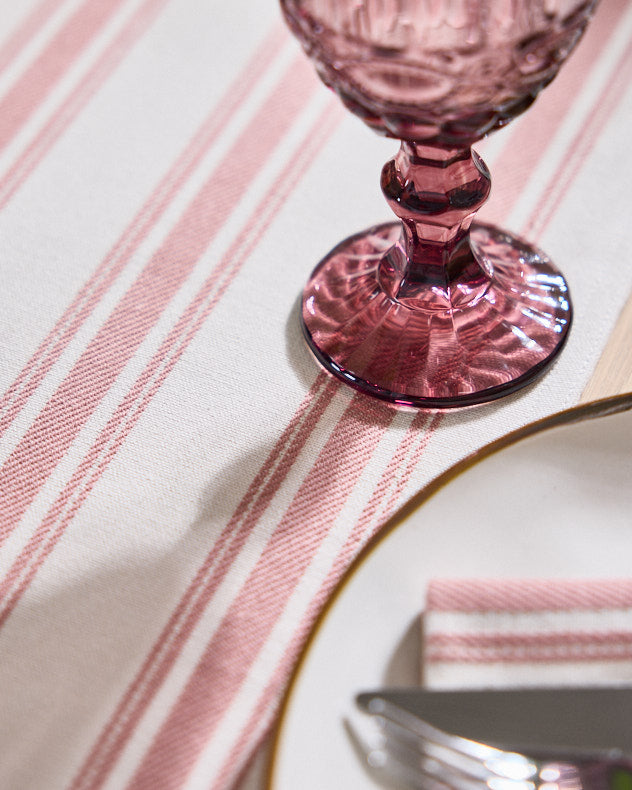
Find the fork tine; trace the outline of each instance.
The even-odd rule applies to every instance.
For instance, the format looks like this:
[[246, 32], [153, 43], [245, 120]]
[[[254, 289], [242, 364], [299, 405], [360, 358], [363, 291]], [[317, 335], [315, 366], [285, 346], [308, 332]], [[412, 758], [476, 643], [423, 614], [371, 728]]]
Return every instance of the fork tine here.
[[400, 750], [405, 743], [409, 753], [408, 760], [413, 762], [428, 756], [438, 762], [445, 771], [450, 771], [456, 781], [474, 780], [479, 782], [501, 784], [508, 788], [522, 788], [533, 786], [533, 779], [537, 777], [538, 767], [530, 758], [443, 732], [389, 701], [379, 698], [363, 699], [361, 694], [357, 701], [362, 709], [381, 720], [389, 750]]
[[[423, 775], [425, 780], [430, 777], [446, 786], [463, 790], [477, 790], [488, 787], [487, 781], [490, 774], [481, 766], [481, 770], [477, 771], [469, 769], [465, 770], [454, 761], [451, 754], [448, 759], [438, 751], [433, 749], [426, 744], [415, 745], [405, 744], [398, 738], [393, 738], [390, 724], [386, 726], [383, 750], [391, 762], [406, 767], [411, 773]], [[428, 783], [424, 781], [422, 787], [426, 787]]]
[[495, 747], [445, 732], [437, 728], [389, 700], [370, 694], [366, 700], [364, 695], [359, 695], [357, 701], [361, 708], [370, 714], [379, 716], [395, 724], [404, 731], [408, 731], [411, 736], [454, 750], [479, 762], [483, 762], [494, 759], [506, 753]]
[[370, 773], [379, 781], [414, 790], [483, 790], [489, 786], [485, 782], [453, 771], [451, 767], [432, 757], [414, 751], [397, 739], [389, 738], [375, 717], [359, 719], [348, 717], [345, 721], [346, 728], [355, 746], [361, 754]]
[[522, 770], [518, 776], [512, 777], [506, 769], [502, 772], [494, 770], [493, 766], [449, 747], [431, 742], [418, 736], [412, 736], [408, 731], [402, 738], [402, 731], [393, 722], [376, 716], [376, 721], [383, 734], [382, 750], [394, 762], [407, 765], [410, 771], [415, 772], [423, 771], [425, 775], [440, 776], [448, 786], [461, 790], [479, 788], [484, 788], [496, 790], [534, 790], [536, 785], [531, 772], [526, 779]]
[[373, 742], [366, 742], [362, 748], [368, 763], [381, 767], [387, 777], [395, 771], [406, 780], [406, 787], [427, 790], [614, 790], [631, 787], [632, 759], [619, 750], [544, 750], [530, 756], [501, 749], [440, 730], [389, 699], [367, 692], [356, 697], [357, 705], [367, 714], [363, 720], [372, 726], [374, 735]]

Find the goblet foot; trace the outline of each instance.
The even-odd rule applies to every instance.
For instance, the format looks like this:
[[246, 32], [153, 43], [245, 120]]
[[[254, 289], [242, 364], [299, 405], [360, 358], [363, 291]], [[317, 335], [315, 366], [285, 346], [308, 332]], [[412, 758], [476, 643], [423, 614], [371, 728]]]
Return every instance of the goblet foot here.
[[564, 345], [570, 326], [572, 309], [565, 279], [542, 253], [524, 241], [489, 225], [473, 224], [470, 233], [471, 249], [485, 276], [465, 301], [461, 292], [426, 287], [422, 299], [398, 298], [389, 284], [388, 250], [400, 242], [401, 223], [388, 223], [371, 228], [342, 242], [316, 267], [304, 291], [302, 312], [303, 330], [313, 352], [326, 369], [355, 388], [395, 404], [431, 408], [461, 407], [486, 402], [520, 389], [538, 377], [554, 359]]

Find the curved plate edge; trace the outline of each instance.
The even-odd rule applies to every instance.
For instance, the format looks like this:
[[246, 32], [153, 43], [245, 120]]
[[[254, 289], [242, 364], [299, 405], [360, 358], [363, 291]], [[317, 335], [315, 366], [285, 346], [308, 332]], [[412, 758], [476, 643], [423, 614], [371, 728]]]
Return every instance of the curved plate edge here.
[[286, 715], [293, 692], [310, 649], [331, 609], [352, 577], [385, 538], [436, 493], [457, 477], [481, 461], [510, 446], [541, 432], [551, 429], [591, 419], [596, 419], [632, 410], [632, 392], [593, 401], [569, 408], [529, 423], [485, 445], [462, 459], [432, 480], [404, 503], [364, 545], [337, 583], [318, 614], [300, 651], [283, 696], [275, 725], [272, 731], [271, 747], [264, 774], [264, 790], [275, 790], [274, 779], [280, 742]]

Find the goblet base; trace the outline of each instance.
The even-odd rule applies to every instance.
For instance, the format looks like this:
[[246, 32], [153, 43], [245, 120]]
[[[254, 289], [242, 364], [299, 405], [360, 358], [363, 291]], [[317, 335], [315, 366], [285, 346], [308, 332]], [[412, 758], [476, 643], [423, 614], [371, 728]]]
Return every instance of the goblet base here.
[[445, 288], [427, 286], [421, 300], [399, 299], [385, 284], [385, 263], [388, 251], [400, 242], [401, 224], [396, 222], [375, 226], [342, 242], [324, 258], [312, 274], [303, 294], [302, 319], [304, 334], [314, 354], [328, 371], [358, 390], [399, 405], [427, 408], [453, 408], [483, 403], [517, 391], [543, 373], [563, 347], [571, 324], [572, 309], [565, 280], [543, 253], [522, 240], [490, 225], [473, 224], [470, 234], [471, 248], [485, 275], [468, 299], [449, 285]]

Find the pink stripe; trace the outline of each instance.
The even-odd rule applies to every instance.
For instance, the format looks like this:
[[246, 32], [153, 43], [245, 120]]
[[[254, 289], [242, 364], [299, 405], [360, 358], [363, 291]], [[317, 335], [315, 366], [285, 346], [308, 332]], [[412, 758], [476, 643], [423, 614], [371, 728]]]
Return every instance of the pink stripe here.
[[502, 653], [489, 653], [485, 651], [464, 650], [460, 653], [451, 651], [449, 653], [433, 652], [428, 659], [435, 662], [452, 663], [488, 664], [493, 663], [565, 663], [571, 662], [624, 661], [632, 660], [632, 650], [629, 646], [611, 649], [607, 646], [602, 646], [591, 649], [579, 648], [577, 653], [555, 650], [532, 653], [527, 651], [514, 654]]
[[584, 662], [608, 660], [629, 660], [632, 656], [632, 633], [628, 631], [570, 632], [531, 634], [432, 634], [427, 641], [424, 652], [427, 662], [464, 663], [569, 662]]
[[[147, 774], [140, 774], [141, 778], [152, 776], [151, 770], [160, 771], [160, 746], [167, 751], [169, 744], [169, 724], [167, 724], [154, 743], [147, 757], [149, 765]], [[193, 699], [186, 700], [186, 691], [184, 697], [179, 700], [172, 711], [171, 720], [171, 737], [175, 740], [178, 730], [178, 714], [182, 722], [186, 717], [186, 708], [188, 704], [194, 705]], [[227, 659], [233, 654], [234, 646], [231, 641], [227, 650], [223, 645], [218, 647], [216, 656], [211, 656], [209, 650], [205, 655], [205, 665], [214, 669], [222, 665], [222, 652]], [[221, 718], [221, 713], [215, 712], [214, 724], [200, 737], [199, 744], [200, 749], [214, 727]], [[193, 746], [188, 756], [181, 756], [179, 764], [184, 772], [187, 759], [193, 759], [193, 752], [197, 747]], [[202, 682], [202, 671], [198, 667], [198, 671], [190, 683], [194, 684], [196, 676], [198, 684]], [[172, 776], [176, 785], [181, 779], [183, 774], [177, 771]], [[239, 621], [240, 612], [233, 612], [234, 620]], [[220, 710], [225, 702], [220, 698], [217, 703]], [[247, 734], [245, 730], [242, 734], [242, 743], [247, 740]], [[246, 591], [242, 589], [242, 595], [246, 595]], [[263, 698], [259, 703], [264, 705]], [[139, 787], [143, 786], [139, 779]], [[197, 720], [194, 714], [193, 721]], [[174, 748], [178, 747], [174, 743]], [[192, 688], [191, 684], [188, 689]]]
[[[172, 710], [130, 784], [129, 789], [178, 787], [186, 779], [195, 758], [217, 726], [223, 712], [231, 701], [284, 606], [341, 509], [394, 415], [394, 410], [356, 395], [341, 419], [336, 431], [328, 440], [287, 511], [276, 528], [255, 568], [212, 639], [180, 698]], [[214, 707], [199, 690], [207, 687], [212, 678]], [[337, 458], [336, 474], [332, 476], [331, 457]], [[181, 738], [185, 730], [191, 737]]]
[[71, 67], [92, 40], [123, 3], [123, 0], [88, 0], [79, 7], [56, 34], [47, 46], [0, 101], [0, 150], [7, 145], [23, 123], [28, 119], [38, 106], [46, 97], [67, 69]]
[[415, 464], [408, 463], [402, 474], [402, 467], [409, 453], [414, 442], [421, 432], [421, 450], [425, 449], [428, 439], [434, 431], [433, 425], [441, 421], [441, 417], [436, 415], [432, 420], [426, 411], [420, 411], [413, 419], [404, 437], [393, 454], [376, 487], [348, 538], [344, 548], [339, 555], [341, 571], [346, 565], [348, 560], [366, 540], [369, 529], [381, 504], [388, 496], [386, 512], [382, 514], [381, 521], [386, 521], [395, 501], [397, 501], [410, 476], [414, 467], [419, 459], [419, 455], [415, 453]]
[[431, 611], [470, 612], [524, 612], [608, 609], [632, 607], [632, 579], [567, 580], [527, 579], [446, 579], [436, 579], [431, 582], [427, 590], [426, 610]]
[[62, 4], [65, 0], [43, 0], [39, 5], [35, 6], [8, 38], [0, 48], [0, 72], [4, 71], [11, 62], [29, 42], [39, 30], [43, 27]]
[[[397, 503], [401, 501], [402, 494], [413, 472], [418, 465], [431, 439], [443, 421], [445, 414], [440, 412], [434, 415], [425, 429], [418, 435], [425, 422], [421, 413], [414, 420], [405, 438], [401, 444], [403, 457], [407, 452], [408, 445], [412, 443], [413, 439], [417, 441], [415, 452], [403, 470], [398, 472], [401, 468], [401, 464], [398, 460], [398, 452], [387, 469], [386, 476], [396, 476], [396, 485], [388, 500], [385, 512], [382, 519], [383, 524], [392, 515]], [[379, 526], [372, 530], [373, 535], [379, 532]]]
[[[254, 527], [263, 514], [339, 385], [321, 373], [301, 407], [268, 458], [207, 558], [147, 659], [142, 669], [100, 737], [74, 783], [73, 788], [97, 787], [104, 781], [129, 735], [162, 681], [216, 589]], [[272, 217], [315, 155], [341, 115], [336, 104], [333, 113], [331, 107], [317, 121], [290, 167], [272, 187], [247, 224], [251, 226], [267, 206]], [[242, 262], [251, 249], [244, 248], [241, 254]]]
[[531, 633], [509, 632], [505, 633], [471, 632], [448, 633], [436, 632], [429, 635], [428, 644], [431, 648], [445, 649], [449, 647], [461, 648], [466, 647], [504, 651], [513, 651], [525, 649], [547, 649], [574, 650], [578, 647], [594, 645], [598, 646], [611, 645], [615, 651], [624, 645], [632, 645], [632, 631], [612, 630], [568, 631]]
[[46, 123], [24, 149], [0, 180], [0, 208], [4, 207], [56, 141], [65, 131], [98, 89], [119, 64], [136, 41], [143, 34], [168, 0], [148, 0], [135, 11], [74, 88], [55, 110]]
[[[227, 785], [249, 746], [253, 747], [265, 732], [270, 721], [278, 706], [282, 689], [287, 681], [297, 656], [321, 608], [329, 598], [336, 585], [363, 543], [363, 539], [382, 502], [387, 499], [386, 513], [382, 515], [381, 522], [386, 521], [392, 508], [419, 462], [431, 438], [443, 420], [443, 414], [437, 413], [431, 418], [423, 411], [416, 415], [383, 474], [372, 496], [351, 533], [334, 561], [328, 574], [317, 593], [311, 601], [289, 644], [260, 697], [247, 723], [243, 728], [228, 757], [218, 773], [212, 788], [218, 790]], [[419, 440], [412, 457], [399, 479], [397, 475], [415, 440]]]
[[602, 3], [577, 48], [551, 85], [546, 88], [533, 107], [516, 126], [515, 132], [507, 137], [507, 143], [494, 164], [492, 175], [494, 180], [491, 197], [481, 212], [481, 218], [494, 223], [502, 223], [503, 218], [508, 216], [532, 174], [534, 166], [551, 141], [552, 132], [571, 107], [582, 90], [586, 77], [586, 65], [595, 63], [628, 7], [627, 0], [611, 0]]
[[317, 615], [326, 602], [333, 586], [325, 583], [315, 597], [311, 600], [303, 618], [294, 631], [282, 658], [269, 679], [264, 690], [259, 696], [246, 725], [242, 729], [239, 736], [223, 764], [217, 773], [209, 790], [222, 790], [233, 785], [237, 776], [246, 769], [243, 765], [244, 754], [250, 752], [251, 756], [258, 743], [260, 743], [266, 735], [277, 711], [281, 692], [287, 681], [296, 662], [296, 658], [309, 635]]
[[[228, 757], [217, 775], [212, 787], [218, 790], [232, 779], [245, 750], [262, 736], [278, 704], [280, 692], [287, 679], [298, 652], [313, 624], [314, 618], [331, 593], [340, 576], [356, 553], [364, 535], [383, 501], [387, 498], [387, 513], [381, 518], [386, 519], [393, 504], [397, 500], [430, 440], [443, 418], [443, 414], [435, 414], [427, 425], [429, 418], [428, 413], [420, 412], [415, 416], [409, 429], [397, 449], [352, 532], [335, 560], [327, 577], [314, 597], [266, 687], [260, 696], [257, 704]], [[412, 458], [398, 480], [397, 474], [421, 430], [421, 437]], [[395, 480], [394, 491], [389, 494]]]
[[[148, 656], [143, 667], [125, 694], [113, 716], [106, 726], [72, 785], [72, 790], [95, 790], [103, 784], [140, 718], [161, 685], [212, 596], [255, 525], [262, 516], [298, 454], [320, 418], [332, 395], [332, 383], [320, 376], [320, 390], [312, 388], [292, 421], [277, 444], [217, 541]], [[264, 473], [271, 468], [272, 474]]]
[[304, 60], [299, 57], [288, 70], [285, 81], [258, 113], [187, 209], [180, 220], [86, 349], [66, 379], [41, 412], [0, 471], [0, 541], [6, 539], [98, 404], [191, 271], [206, 248], [233, 209], [275, 144], [281, 127], [289, 124], [311, 94], [312, 80], [307, 81]]
[[[392, 512], [429, 442], [443, 419], [443, 413], [437, 413], [430, 417], [427, 412], [421, 411], [415, 417], [384, 471], [376, 487], [344, 545], [333, 563], [332, 568], [325, 582], [326, 588], [330, 589], [346, 569], [350, 561], [366, 541], [368, 536], [379, 531], [379, 525], [384, 524]], [[381, 504], [386, 499], [385, 513], [382, 513], [378, 526], [369, 529]], [[402, 466], [415, 441], [417, 441], [416, 451], [402, 471]]]
[[[213, 787], [220, 788], [234, 768], [235, 762], [241, 758], [248, 745], [254, 743], [251, 734], [257, 725], [257, 714], [269, 713], [273, 702], [273, 697], [278, 694], [286, 677], [289, 662], [286, 655], [283, 663], [279, 666], [262, 695], [256, 708], [233, 748], [229, 758], [223, 766]], [[377, 490], [360, 519], [345, 548], [337, 558], [333, 568], [334, 579], [341, 573], [362, 543], [361, 535], [366, 530], [366, 524], [375, 508], [375, 500], [380, 499]], [[537, 127], [541, 132], [541, 137], [535, 141], [538, 146], [551, 137], [551, 126], [555, 126], [561, 118], [560, 109], [566, 111], [570, 105], [570, 100], [561, 108], [558, 100], [555, 114], [549, 113], [545, 124], [539, 122]], [[600, 27], [587, 48], [592, 56], [596, 56], [595, 50], [604, 47], [607, 36], [613, 29], [616, 15], [607, 16], [609, 24]], [[532, 124], [524, 123], [521, 130], [528, 140], [534, 138]], [[328, 596], [327, 582], [317, 597], [317, 601], [324, 602]], [[585, 77], [585, 72], [579, 69], [573, 78], [578, 86]], [[503, 190], [505, 199], [502, 204], [504, 211], [508, 211], [510, 204], [505, 190]], [[437, 423], [427, 432], [426, 445], [433, 431], [441, 420], [436, 417]], [[400, 458], [405, 449], [401, 444], [394, 458]], [[300, 640], [292, 642], [297, 652], [300, 646]], [[561, 91], [563, 96], [568, 86], [562, 85]], [[515, 146], [509, 150], [522, 150], [522, 146]], [[307, 616], [308, 620], [314, 614], [311, 608]], [[520, 192], [519, 185], [516, 185], [516, 195]], [[531, 153], [539, 152], [539, 148], [535, 147]], [[421, 414], [416, 420], [424, 421]], [[380, 490], [384, 481], [380, 481]], [[331, 578], [328, 582], [333, 586]], [[315, 611], [320, 607], [317, 603]]]
[[[266, 39], [238, 77], [211, 112], [183, 152], [109, 253], [77, 295], [0, 401], [0, 436], [11, 423], [100, 300], [123, 270], [138, 247], [161, 217], [176, 193], [198, 165], [202, 157], [217, 138], [218, 134], [268, 67], [277, 51], [284, 32], [279, 24]], [[137, 12], [147, 11], [146, 23], [152, 6], [160, 7], [151, 0]], [[136, 24], [133, 28], [137, 33], [139, 29]]]
[[[219, 662], [221, 662], [221, 650], [220, 652], [220, 656], [218, 656], [215, 660]], [[185, 705], [182, 705], [182, 712], [181, 714], [184, 718], [184, 709]], [[177, 728], [174, 728], [174, 734], [177, 730]], [[203, 738], [202, 737], [201, 742], [205, 739]], [[163, 741], [163, 746], [165, 742], [167, 741]], [[159, 757], [154, 758], [157, 760], [158, 758]], [[180, 703], [177, 704], [180, 706]]]
[[622, 95], [629, 87], [632, 74], [632, 49], [629, 42], [613, 72], [613, 78], [608, 81], [599, 101], [587, 119], [586, 126], [576, 136], [571, 147], [570, 154], [559, 166], [553, 180], [553, 188], [547, 193], [539, 210], [529, 220], [526, 231], [529, 235], [534, 234], [541, 235], [544, 231], [559, 208], [565, 195], [568, 191], [586, 160], [593, 150], [596, 142], [618, 105]]
[[303, 166], [313, 157], [328, 134], [333, 122], [337, 122], [340, 112], [336, 104], [334, 113], [329, 109], [319, 118], [309, 142], [293, 160], [290, 170], [285, 170], [247, 222], [243, 232], [217, 268], [210, 276], [121, 403], [66, 487], [60, 494], [43, 521], [14, 563], [0, 586], [0, 599], [5, 604], [0, 611], [0, 625], [5, 621], [41, 566], [56, 544], [67, 526], [177, 361], [221, 297], [303, 172]]

